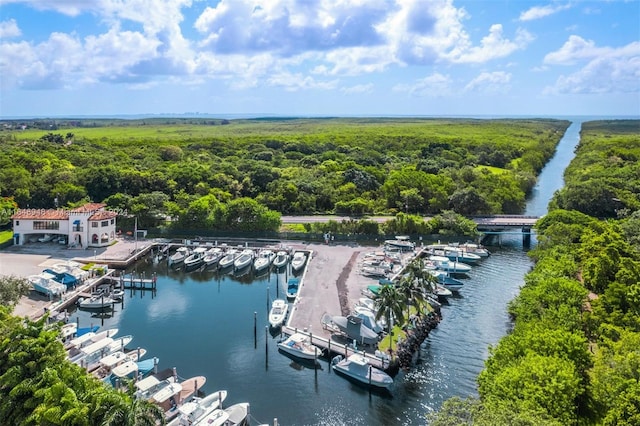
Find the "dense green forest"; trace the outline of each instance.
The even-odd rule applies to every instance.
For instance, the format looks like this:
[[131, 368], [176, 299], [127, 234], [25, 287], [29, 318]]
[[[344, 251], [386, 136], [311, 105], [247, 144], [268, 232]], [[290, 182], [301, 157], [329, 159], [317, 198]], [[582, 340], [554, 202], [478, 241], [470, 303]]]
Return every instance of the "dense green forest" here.
[[[638, 159], [640, 155], [640, 121], [632, 121], [592, 122], [583, 124], [577, 155], [566, 172], [565, 187], [557, 193], [550, 213], [537, 222], [538, 244], [530, 253], [536, 262], [518, 296], [510, 303], [509, 310], [515, 321], [513, 330], [493, 348], [478, 381], [480, 398], [463, 400], [457, 398], [447, 401], [432, 419], [432, 426], [459, 424], [490, 425], [640, 425], [640, 227]], [[574, 210], [558, 209], [571, 206]]]
[[19, 207], [44, 208], [72, 206], [84, 201], [105, 202], [111, 207], [137, 215], [141, 227], [154, 227], [170, 216], [180, 229], [233, 229], [243, 225], [250, 230], [276, 230], [280, 214], [336, 213], [356, 216], [397, 213], [430, 215], [449, 210], [465, 215], [520, 212], [540, 170], [552, 155], [569, 122], [549, 119], [517, 120], [337, 118], [315, 119], [280, 119], [200, 120], [194, 119], [5, 121], [0, 136], [0, 196], [13, 198]]

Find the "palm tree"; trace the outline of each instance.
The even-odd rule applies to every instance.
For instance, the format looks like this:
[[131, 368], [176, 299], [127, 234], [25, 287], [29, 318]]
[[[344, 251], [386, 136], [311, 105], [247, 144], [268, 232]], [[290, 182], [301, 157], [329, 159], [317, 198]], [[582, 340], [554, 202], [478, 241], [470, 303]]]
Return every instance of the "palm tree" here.
[[437, 278], [428, 271], [424, 266], [424, 262], [422, 258], [417, 258], [408, 265], [406, 269], [408, 277], [415, 281], [422, 294], [422, 298], [418, 301], [422, 303], [416, 304], [417, 313], [422, 313], [422, 307], [426, 298], [426, 294], [432, 292], [437, 282]]
[[403, 325], [405, 320], [403, 310], [404, 304], [404, 300], [403, 296], [394, 285], [383, 285], [376, 296], [374, 297], [375, 305], [377, 309], [375, 319], [380, 320], [384, 315], [387, 318], [389, 331], [390, 347], [392, 350], [392, 338], [393, 320], [397, 321], [397, 323]]
[[164, 413], [160, 407], [148, 401], [135, 398], [131, 398], [127, 396], [122, 401], [122, 403], [112, 406], [106, 414], [102, 422], [102, 426], [155, 426], [159, 424], [166, 424]]
[[424, 300], [424, 292], [422, 287], [417, 279], [409, 275], [402, 278], [398, 283], [397, 290], [402, 296], [404, 300], [404, 304], [406, 305], [406, 318], [410, 318], [410, 307], [414, 306], [417, 311], [420, 312], [421, 308], [420, 308]]

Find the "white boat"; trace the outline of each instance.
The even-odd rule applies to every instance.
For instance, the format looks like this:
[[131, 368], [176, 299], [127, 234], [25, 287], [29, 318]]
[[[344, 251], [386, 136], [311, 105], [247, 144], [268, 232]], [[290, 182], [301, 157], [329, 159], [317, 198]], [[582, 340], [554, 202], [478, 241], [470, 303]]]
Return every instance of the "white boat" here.
[[372, 365], [367, 357], [360, 353], [355, 353], [345, 359], [340, 355], [332, 360], [332, 365], [334, 370], [347, 376], [363, 384], [380, 388], [387, 388], [393, 384], [393, 380], [388, 374]]
[[460, 262], [451, 261], [448, 257], [442, 256], [433, 255], [428, 258], [433, 263], [436, 268], [450, 273], [466, 273], [471, 271], [471, 266]]
[[234, 270], [240, 270], [246, 268], [252, 264], [254, 253], [252, 249], [244, 249], [240, 254], [234, 261]]
[[393, 249], [403, 251], [413, 251], [416, 245], [409, 240], [409, 236], [396, 236], [394, 240], [385, 240], [385, 245]]
[[322, 350], [312, 344], [308, 335], [300, 333], [295, 333], [282, 342], [278, 343], [278, 348], [283, 351], [289, 354], [302, 359], [309, 359], [313, 360], [322, 354]]
[[194, 268], [203, 264], [204, 262], [204, 258], [206, 254], [207, 250], [205, 247], [196, 247], [187, 258], [183, 261], [185, 268]]
[[224, 252], [221, 248], [217, 247], [213, 247], [215, 248], [210, 248], [205, 255], [203, 261], [206, 266], [212, 266], [217, 264], [224, 256]]
[[298, 278], [291, 277], [288, 281], [287, 286], [287, 299], [290, 301], [294, 301], [297, 297], [299, 289], [300, 281]]
[[299, 251], [295, 251], [291, 263], [292, 270], [295, 272], [300, 271], [304, 266], [306, 262], [307, 258], [307, 254], [305, 252]]
[[189, 256], [190, 252], [190, 251], [187, 247], [183, 246], [180, 246], [176, 251], [176, 252], [169, 257], [168, 262], [169, 265], [176, 265], [182, 263]]
[[289, 256], [287, 252], [283, 250], [281, 250], [276, 253], [276, 256], [273, 262], [274, 267], [276, 268], [280, 268], [285, 267], [289, 260]]
[[50, 234], [45, 234], [45, 235], [37, 239], [38, 241], [43, 243], [46, 242], [50, 242], [53, 238], [54, 237]]
[[441, 270], [425, 269], [427, 272], [435, 277], [438, 283], [447, 289], [456, 292], [463, 288], [464, 283], [450, 276], [448, 272]]
[[255, 272], [259, 272], [269, 268], [273, 262], [275, 258], [276, 254], [271, 250], [266, 249], [260, 251], [258, 255], [255, 259], [253, 263], [253, 267]]
[[178, 416], [172, 421], [168, 423], [168, 426], [188, 426], [201, 424], [209, 426], [214, 425], [223, 425], [228, 418], [228, 414], [219, 408], [227, 397], [227, 390], [220, 390], [209, 395], [203, 398], [195, 397], [190, 401], [184, 403], [178, 409]]
[[50, 273], [46, 277], [44, 273], [39, 275], [32, 275], [28, 277], [28, 280], [32, 286], [35, 291], [50, 297], [58, 296], [64, 293], [67, 289], [66, 285], [57, 282], [51, 278]]
[[372, 299], [367, 297], [363, 297], [358, 299], [357, 306], [362, 306], [374, 312], [376, 311], [375, 301]]
[[114, 289], [109, 293], [109, 297], [110, 297], [115, 301], [121, 301], [123, 298], [125, 294], [124, 290], [120, 289]]
[[479, 262], [482, 258], [478, 255], [473, 253], [467, 252], [458, 247], [446, 246], [442, 249], [433, 251], [433, 254], [438, 255], [444, 256], [448, 258], [453, 261], [461, 262], [469, 264], [475, 264]]
[[446, 298], [452, 296], [452, 291], [440, 284], [434, 284], [433, 286], [433, 290], [432, 290], [435, 295], [441, 298]]
[[233, 266], [235, 260], [239, 253], [238, 249], [233, 248], [229, 248], [226, 252], [225, 256], [220, 259], [218, 265], [219, 269], [224, 269]]
[[269, 322], [271, 327], [275, 328], [280, 326], [284, 323], [288, 310], [288, 304], [286, 300], [280, 299], [275, 299], [272, 304], [269, 315]]
[[454, 247], [462, 248], [461, 249], [466, 252], [475, 254], [481, 257], [488, 257], [490, 254], [489, 250], [484, 247], [480, 245], [475, 243], [468, 242], [466, 243], [456, 243], [450, 244]]
[[249, 403], [247, 402], [235, 404], [223, 410], [228, 416], [228, 418], [225, 425], [231, 426], [240, 425], [244, 425], [246, 421], [249, 414]]
[[111, 307], [117, 301], [108, 296], [101, 295], [98, 295], [87, 298], [79, 298], [77, 304], [80, 308], [87, 309], [102, 309]]
[[372, 311], [367, 308], [361, 306], [357, 306], [354, 310], [354, 315], [362, 319], [363, 324], [378, 334], [382, 333], [384, 330], [384, 325], [382, 322], [375, 320], [375, 315]]

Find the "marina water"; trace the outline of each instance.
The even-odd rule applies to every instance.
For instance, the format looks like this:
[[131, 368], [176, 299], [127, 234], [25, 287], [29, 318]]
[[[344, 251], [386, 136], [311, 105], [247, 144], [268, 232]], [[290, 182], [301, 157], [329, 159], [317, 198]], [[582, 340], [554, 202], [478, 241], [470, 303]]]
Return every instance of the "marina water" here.
[[[269, 334], [267, 318], [270, 300], [283, 295], [287, 274], [271, 274], [256, 278], [249, 274], [241, 277], [204, 271], [185, 272], [171, 270], [165, 262], [154, 263], [147, 258], [130, 269], [138, 275], [149, 277], [156, 272], [158, 279], [156, 293], [127, 290], [124, 306], [118, 305], [110, 317], [101, 318], [79, 310], [71, 318], [78, 318], [82, 327], [91, 324], [120, 328], [120, 335], [130, 334], [135, 337], [130, 347], [141, 347], [147, 349], [147, 356], [158, 356], [160, 369], [176, 367], [179, 376], [186, 378], [203, 374], [208, 379], [202, 391], [209, 393], [221, 389], [228, 390], [227, 406], [239, 402], [250, 402], [252, 424], [273, 422], [275, 417], [281, 425], [384, 425], [396, 424], [424, 425], [426, 413], [438, 409], [445, 400], [453, 396], [477, 396], [476, 377], [483, 367], [489, 348], [508, 332], [510, 323], [506, 310], [507, 304], [518, 292], [524, 276], [532, 266], [521, 234], [505, 234], [491, 247], [492, 255], [473, 268], [462, 290], [442, 308], [443, 320], [422, 345], [417, 364], [411, 371], [397, 375], [390, 394], [372, 393], [336, 375], [326, 360], [321, 360], [317, 370], [295, 361], [278, 352], [276, 344], [280, 337]], [[572, 158], [578, 139], [581, 120], [575, 119], [560, 143], [555, 156], [543, 171], [525, 213], [542, 216], [553, 193], [562, 186], [562, 173]]]

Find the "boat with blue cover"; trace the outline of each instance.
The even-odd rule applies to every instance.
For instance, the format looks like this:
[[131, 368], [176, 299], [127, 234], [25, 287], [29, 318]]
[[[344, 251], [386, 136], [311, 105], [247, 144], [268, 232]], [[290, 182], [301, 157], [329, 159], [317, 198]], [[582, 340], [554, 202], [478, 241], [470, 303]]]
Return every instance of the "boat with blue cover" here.
[[287, 285], [287, 297], [289, 301], [291, 301], [295, 300], [298, 294], [299, 287], [300, 281], [298, 278], [292, 278], [289, 278]]

